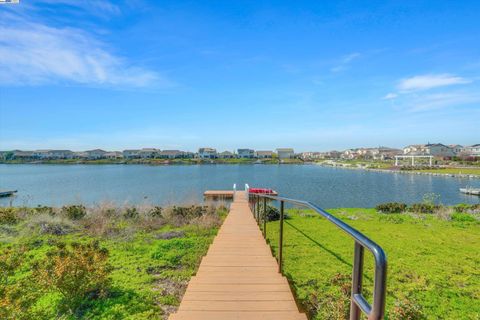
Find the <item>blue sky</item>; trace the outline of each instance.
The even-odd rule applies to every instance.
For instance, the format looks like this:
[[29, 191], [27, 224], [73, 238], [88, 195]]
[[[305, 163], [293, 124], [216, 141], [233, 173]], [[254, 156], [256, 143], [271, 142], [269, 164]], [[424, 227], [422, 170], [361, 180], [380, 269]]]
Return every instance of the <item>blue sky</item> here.
[[118, 149], [142, 147], [194, 150], [202, 146], [212, 146], [221, 149], [294, 147], [298, 151], [341, 149], [352, 147], [385, 145], [399, 147], [413, 143], [435, 142], [469, 144], [480, 143], [480, 2], [476, 1], [180, 1], [126, 1], [21, 0], [19, 5], [0, 5], [0, 150], [50, 148], [81, 150], [91, 148]]

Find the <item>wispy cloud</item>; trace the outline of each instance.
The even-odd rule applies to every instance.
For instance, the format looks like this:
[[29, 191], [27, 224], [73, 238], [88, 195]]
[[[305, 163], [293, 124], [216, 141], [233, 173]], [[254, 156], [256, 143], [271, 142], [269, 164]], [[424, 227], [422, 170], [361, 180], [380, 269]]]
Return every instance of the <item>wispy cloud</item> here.
[[[129, 60], [114, 53], [112, 49], [89, 32], [76, 28], [65, 27], [61, 28], [50, 26], [42, 21], [32, 21], [24, 11], [21, 15], [13, 12], [3, 11], [0, 15], [0, 84], [9, 85], [33, 85], [66, 82], [94, 85], [140, 87], [157, 84], [167, 86], [171, 83], [156, 72], [132, 64]], [[102, 10], [116, 10], [112, 7], [102, 7]], [[62, 0], [66, 3], [70, 1]]]
[[446, 74], [431, 74], [414, 76], [409, 78], [403, 79], [400, 81], [397, 87], [399, 91], [418, 91], [441, 87], [470, 83], [471, 81], [467, 79], [457, 76], [445, 73]]
[[350, 63], [356, 59], [357, 59], [362, 55], [359, 53], [355, 52], [344, 56], [340, 59], [340, 61], [337, 65], [330, 69], [331, 71], [335, 73], [343, 71], [347, 69], [348, 69]]
[[442, 109], [455, 106], [457, 107], [469, 104], [476, 103], [480, 102], [480, 94], [476, 93], [464, 92], [451, 92], [447, 93], [443, 93], [427, 94], [415, 97], [409, 102], [410, 107], [408, 111], [415, 112], [428, 111]]
[[398, 97], [398, 94], [394, 93], [389, 93], [382, 98], [385, 100], [390, 100], [394, 99]]

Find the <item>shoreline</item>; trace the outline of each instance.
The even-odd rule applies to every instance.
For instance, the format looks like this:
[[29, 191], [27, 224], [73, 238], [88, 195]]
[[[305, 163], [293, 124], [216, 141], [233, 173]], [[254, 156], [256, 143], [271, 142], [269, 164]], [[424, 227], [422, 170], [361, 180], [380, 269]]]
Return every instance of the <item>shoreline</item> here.
[[443, 177], [465, 178], [472, 179], [480, 179], [480, 174], [476, 175], [477, 174], [472, 174], [450, 173], [444, 173], [426, 172], [411, 170], [392, 170], [388, 169], [368, 168], [345, 166], [337, 165], [339, 166], [320, 164], [322, 163], [314, 163], [317, 165], [324, 167], [337, 168], [341, 169], [356, 170], [360, 170], [377, 172], [386, 173], [397, 173], [401, 174], [420, 175], [440, 176]]

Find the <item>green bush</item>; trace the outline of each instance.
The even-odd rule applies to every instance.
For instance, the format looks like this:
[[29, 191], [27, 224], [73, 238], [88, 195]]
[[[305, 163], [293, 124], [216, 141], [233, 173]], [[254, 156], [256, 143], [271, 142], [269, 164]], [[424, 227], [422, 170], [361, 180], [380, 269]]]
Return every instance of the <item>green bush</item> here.
[[83, 218], [86, 214], [86, 210], [85, 206], [81, 205], [71, 205], [69, 206], [63, 206], [62, 209], [62, 213], [64, 213], [69, 219], [74, 220], [78, 220]]
[[34, 208], [35, 212], [40, 214], [45, 213], [51, 215], [55, 215], [55, 211], [53, 207], [45, 206], [38, 205], [35, 209]]
[[156, 207], [151, 208], [149, 212], [149, 214], [151, 217], [158, 218], [162, 217], [162, 207], [158, 206], [154, 206]]
[[139, 217], [139, 213], [136, 207], [127, 207], [124, 213], [124, 217], [128, 219], [135, 219]]
[[13, 224], [17, 223], [19, 219], [18, 218], [17, 211], [15, 208], [9, 207], [0, 207], [0, 224]]
[[375, 207], [376, 210], [381, 213], [400, 213], [404, 212], [407, 208], [407, 205], [403, 203], [393, 202], [389, 202], [391, 203], [386, 203], [380, 204]]
[[105, 248], [100, 248], [98, 241], [93, 241], [86, 244], [73, 243], [69, 245], [62, 243], [57, 244], [56, 248], [48, 252], [46, 257], [40, 262], [35, 264], [33, 268], [33, 275], [36, 281], [48, 290], [60, 294], [62, 298], [59, 305], [60, 312], [64, 314], [75, 314], [81, 305], [91, 299], [105, 297], [110, 284], [110, 273], [112, 269], [108, 263], [108, 252]]
[[415, 203], [417, 204], [413, 204], [407, 209], [410, 211], [416, 213], [429, 214], [433, 214], [439, 207], [440, 206], [429, 203]]

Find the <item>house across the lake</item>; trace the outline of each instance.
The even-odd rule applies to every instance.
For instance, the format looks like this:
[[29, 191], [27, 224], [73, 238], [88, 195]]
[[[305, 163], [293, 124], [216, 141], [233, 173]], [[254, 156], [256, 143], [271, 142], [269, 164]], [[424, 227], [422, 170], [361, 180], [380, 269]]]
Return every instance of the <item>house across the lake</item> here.
[[290, 159], [294, 158], [295, 154], [294, 155], [294, 150], [291, 148], [277, 148], [276, 151], [279, 159]]
[[256, 158], [261, 159], [269, 159], [273, 158], [273, 151], [263, 150], [259, 150], [261, 151], [256, 151], [255, 154]]
[[245, 158], [250, 159], [255, 157], [255, 151], [252, 149], [239, 149], [237, 150], [238, 154], [238, 157], [241, 158]]
[[198, 157], [202, 159], [214, 159], [218, 157], [218, 155], [216, 149], [207, 147], [203, 147], [205, 148], [199, 148], [198, 153]]

